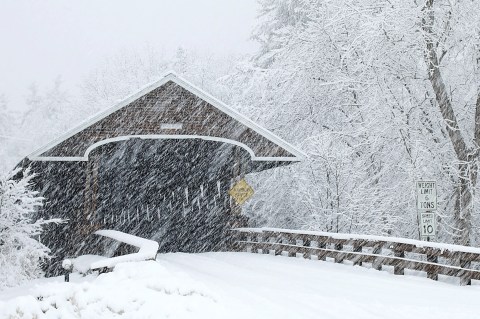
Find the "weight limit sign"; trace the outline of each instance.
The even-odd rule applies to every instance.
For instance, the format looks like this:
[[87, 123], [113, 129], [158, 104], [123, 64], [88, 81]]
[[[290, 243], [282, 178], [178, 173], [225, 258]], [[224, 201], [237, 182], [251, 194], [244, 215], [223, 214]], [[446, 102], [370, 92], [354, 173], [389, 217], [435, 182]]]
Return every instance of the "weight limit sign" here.
[[435, 211], [437, 208], [437, 204], [436, 181], [416, 181], [417, 199], [417, 209], [420, 213], [420, 211]]
[[437, 209], [437, 200], [436, 181], [416, 181], [417, 204], [417, 210], [419, 214], [419, 220], [420, 236], [422, 240], [430, 241], [435, 239], [436, 235], [436, 219], [435, 212]]

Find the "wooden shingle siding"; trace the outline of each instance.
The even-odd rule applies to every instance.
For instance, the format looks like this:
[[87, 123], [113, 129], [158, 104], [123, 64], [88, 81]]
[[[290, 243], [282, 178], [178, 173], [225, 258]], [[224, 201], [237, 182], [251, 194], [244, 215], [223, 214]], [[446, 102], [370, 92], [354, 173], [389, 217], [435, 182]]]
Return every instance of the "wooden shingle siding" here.
[[[40, 155], [42, 157], [83, 157], [90, 146], [103, 140], [124, 136], [137, 135], [186, 135], [203, 136], [223, 138], [239, 142], [248, 146], [254, 152], [256, 157], [296, 157], [286, 150], [218, 109], [172, 81], [170, 81], [86, 128]], [[161, 125], [177, 123], [182, 124], [181, 129], [162, 129]]]

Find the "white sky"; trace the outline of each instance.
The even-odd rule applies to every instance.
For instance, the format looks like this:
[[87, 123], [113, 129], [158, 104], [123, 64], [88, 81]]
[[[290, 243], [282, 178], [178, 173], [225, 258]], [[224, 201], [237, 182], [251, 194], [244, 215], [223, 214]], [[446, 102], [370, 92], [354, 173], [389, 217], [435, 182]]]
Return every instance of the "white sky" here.
[[0, 94], [4, 93], [12, 106], [21, 101], [26, 92], [26, 88], [34, 81], [42, 87], [52, 84], [54, 78], [61, 74], [66, 88], [75, 88], [85, 74], [97, 67], [105, 57], [133, 47], [144, 47], [148, 45], [156, 49], [170, 52], [181, 46], [185, 48], [220, 55], [232, 53], [245, 53], [254, 51], [255, 45], [249, 38], [256, 16], [257, 5], [255, 0], [85, 0], [78, 1], [64, 0], [0, 0]]

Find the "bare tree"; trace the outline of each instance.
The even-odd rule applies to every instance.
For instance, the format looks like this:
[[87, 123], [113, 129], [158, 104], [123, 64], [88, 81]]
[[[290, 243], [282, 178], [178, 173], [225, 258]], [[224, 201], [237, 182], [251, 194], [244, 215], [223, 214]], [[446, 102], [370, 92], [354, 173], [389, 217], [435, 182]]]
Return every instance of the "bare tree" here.
[[[434, 0], [426, 0], [423, 10], [424, 14], [422, 18], [422, 30], [424, 31], [425, 45], [425, 60], [428, 70], [428, 78], [435, 94], [436, 101], [445, 123], [445, 127], [458, 160], [458, 185], [455, 192], [454, 219], [458, 234], [457, 242], [464, 245], [469, 245], [472, 229], [472, 221], [473, 199], [475, 190], [477, 183], [478, 161], [478, 157], [480, 142], [480, 86], [479, 88], [475, 108], [473, 140], [473, 145], [469, 147], [463, 135], [456, 116], [449, 93], [442, 74], [441, 63], [441, 59], [447, 52], [441, 42], [442, 38], [437, 36], [434, 31], [435, 15]], [[449, 28], [447, 19], [444, 26], [445, 30]]]

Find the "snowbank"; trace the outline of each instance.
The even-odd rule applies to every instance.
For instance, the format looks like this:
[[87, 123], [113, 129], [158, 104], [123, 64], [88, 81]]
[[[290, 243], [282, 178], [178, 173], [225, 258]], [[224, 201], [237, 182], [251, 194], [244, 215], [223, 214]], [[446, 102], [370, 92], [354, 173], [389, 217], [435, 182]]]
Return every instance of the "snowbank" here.
[[158, 256], [157, 261], [148, 261], [118, 264], [112, 272], [95, 277], [82, 278], [83, 282], [45, 282], [17, 297], [9, 300], [0, 294], [0, 318], [89, 318], [193, 318], [198, 319], [239, 318], [285, 319], [289, 318], [368, 319], [394, 319], [417, 318], [428, 319], [477, 318], [480, 311], [480, 286], [459, 286], [416, 276], [395, 276], [387, 272], [307, 259], [245, 253], [217, 253], [195, 254], [172, 253]]
[[169, 270], [155, 261], [145, 261], [141, 262], [118, 264], [115, 268], [114, 272], [103, 274], [89, 281], [64, 283], [58, 282], [44, 284], [31, 291], [30, 295], [18, 297], [6, 302], [0, 301], [0, 318], [84, 318], [88, 319], [125, 317], [126, 318], [211, 318], [221, 313], [224, 318], [228, 317], [227, 311], [220, 306], [216, 305], [216, 297], [201, 283], [192, 279], [187, 275]]

